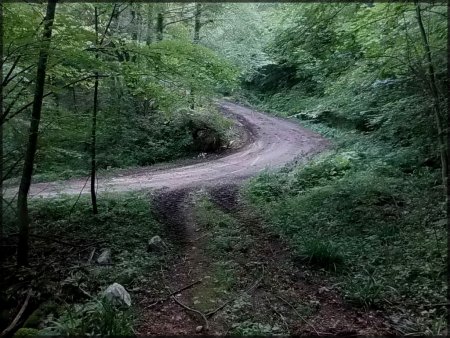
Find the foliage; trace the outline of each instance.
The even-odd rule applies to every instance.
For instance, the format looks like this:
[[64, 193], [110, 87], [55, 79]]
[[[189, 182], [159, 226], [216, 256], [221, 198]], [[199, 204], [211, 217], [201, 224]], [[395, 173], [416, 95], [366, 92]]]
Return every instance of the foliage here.
[[[98, 168], [140, 166], [187, 156], [200, 151], [217, 151], [229, 142], [231, 124], [217, 113], [212, 99], [217, 93], [236, 94], [237, 78], [246, 92], [238, 97], [277, 115], [288, 117], [336, 141], [334, 147], [306, 165], [291, 164], [279, 172], [265, 171], [246, 186], [246, 198], [267, 220], [271, 230], [287, 239], [302, 264], [317, 267], [336, 280], [345, 298], [354, 305], [387, 309], [390, 314], [406, 313], [408, 324], [396, 322], [401, 332], [439, 334], [445, 324], [445, 308], [433, 306], [445, 301], [446, 215], [438, 171], [442, 165], [439, 157], [449, 151], [439, 138], [447, 135], [447, 68], [447, 7], [441, 3], [368, 3], [280, 4], [203, 4], [198, 41], [194, 41], [193, 4], [93, 4], [86, 3], [58, 4], [48, 68], [35, 179], [65, 178], [86, 173], [89, 166], [93, 81], [95, 71], [100, 76], [97, 144]], [[95, 294], [109, 282], [118, 281], [128, 287], [145, 281], [144, 273], [156, 269], [160, 258], [146, 255], [144, 239], [162, 231], [159, 224], [149, 216], [145, 196], [104, 196], [100, 201], [101, 215], [90, 216], [87, 198], [31, 202], [33, 232], [63, 236], [82, 241], [99, 240], [112, 249], [117, 269], [97, 268], [76, 271], [67, 275], [61, 286], [80, 286]], [[8, 178], [18, 175], [28, 135], [28, 123], [34, 90], [36, 63], [41, 43], [44, 3], [9, 3], [4, 5], [4, 111], [1, 121], [4, 135], [1, 141], [6, 157], [2, 159]], [[130, 317], [99, 300], [71, 307], [57, 320], [53, 329], [62, 334], [130, 334]], [[218, 259], [237, 250], [243, 254], [253, 243], [238, 220], [215, 208], [209, 200], [200, 200], [196, 212], [200, 225], [212, 231], [209, 249]], [[234, 326], [234, 334], [273, 334], [279, 332], [272, 326], [249, 321]], [[235, 281], [226, 274], [232, 269], [227, 262], [216, 266], [215, 275], [229, 290]], [[14, 214], [2, 210], [6, 232], [14, 232]], [[95, 37], [95, 8], [98, 12], [100, 41]], [[418, 22], [418, 9], [421, 13], [424, 32]]]
[[218, 23], [205, 27], [206, 34], [202, 39], [202, 43], [213, 50], [216, 51], [230, 62], [238, 67], [241, 73], [241, 78], [247, 79], [253, 75], [261, 67], [272, 62], [264, 49], [265, 44], [267, 44], [270, 37], [270, 25], [267, 25], [265, 21], [274, 21], [271, 17], [273, 14], [272, 8], [277, 5], [271, 4], [242, 3], [240, 4], [223, 4], [223, 9], [216, 18]]
[[[30, 214], [33, 222], [32, 233], [38, 235], [37, 239], [33, 237], [33, 250], [30, 260], [31, 265], [40, 267], [39, 262], [52, 260], [52, 273], [47, 273], [41, 278], [25, 275], [21, 278], [33, 278], [29, 285], [40, 290], [41, 296], [47, 301], [51, 300], [59, 305], [62, 299], [68, 305], [65, 314], [61, 314], [61, 308], [53, 307], [50, 312], [53, 318], [58, 317], [57, 322], [62, 325], [53, 328], [60, 334], [85, 335], [92, 333], [99, 335], [114, 335], [131, 334], [129, 328], [130, 314], [114, 308], [98, 300], [86, 303], [86, 294], [80, 294], [80, 288], [90, 295], [95, 295], [105, 290], [107, 286], [115, 282], [130, 290], [137, 286], [154, 280], [153, 273], [159, 270], [174, 248], [167, 242], [170, 251], [163, 255], [156, 255], [147, 252], [148, 239], [156, 235], [166, 238], [167, 234], [153, 217], [150, 211], [149, 199], [146, 194], [104, 195], [99, 201], [99, 214], [95, 216], [91, 213], [90, 202], [87, 196], [81, 196], [78, 202], [76, 197], [51, 199], [30, 200]], [[94, 263], [103, 248], [110, 248], [113, 266], [92, 264], [85, 265], [93, 246], [95, 248]], [[49, 325], [47, 318], [49, 313], [41, 311], [34, 320], [33, 326], [45, 327]], [[7, 213], [6, 218], [5, 231], [15, 232], [14, 215]], [[14, 286], [2, 288], [2, 296], [14, 297]], [[55, 239], [74, 244], [74, 247], [53, 243]], [[71, 248], [83, 249], [81, 256], [71, 254]], [[37, 273], [32, 268], [29, 273]], [[86, 247], [90, 242], [95, 245]]]
[[118, 308], [111, 304], [107, 300], [101, 299], [95, 299], [84, 304], [78, 304], [71, 306], [56, 320], [49, 326], [39, 332], [39, 334], [44, 335], [81, 336], [99, 335], [104, 336], [127, 336], [133, 334], [132, 323], [133, 319], [130, 310], [126, 310]]
[[[405, 173], [400, 169], [396, 150], [367, 143], [355, 142], [337, 149], [307, 164], [277, 173], [267, 173], [252, 180], [246, 191], [247, 198], [258, 210], [262, 210], [270, 225], [270, 230], [278, 233], [288, 240], [300, 257], [306, 257], [301, 263], [325, 263], [325, 268], [335, 261], [345, 263], [344, 269], [337, 269], [336, 278], [342, 283], [341, 287], [348, 300], [355, 304], [390, 308], [390, 304], [400, 304], [413, 312], [417, 304], [430, 304], [444, 302], [446, 289], [445, 274], [446, 229], [441, 222], [445, 217], [444, 203], [435, 201], [442, 200], [436, 173], [421, 167], [414, 175]], [[424, 326], [431, 325], [433, 319], [429, 318]], [[435, 318], [441, 316], [439, 310]]]
[[[143, 43], [150, 32], [142, 26], [134, 27], [135, 21], [125, 29], [124, 23], [133, 15], [159, 9], [158, 4], [136, 4], [129, 6], [122, 4], [59, 4], [57, 8], [54, 33], [52, 40], [45, 93], [52, 94], [45, 97], [35, 172], [42, 179], [66, 178], [88, 172], [91, 146], [91, 119], [93, 100], [93, 72], [98, 71], [100, 75], [97, 150], [99, 168], [141, 166], [188, 156], [198, 151], [188, 126], [183, 124], [191, 115], [215, 133], [223, 135], [227, 132], [228, 125], [224, 117], [220, 117], [211, 99], [219, 89], [234, 88], [237, 70], [215, 52], [201, 45], [193, 43], [189, 36], [172, 33], [163, 40]], [[27, 120], [33, 95], [33, 84], [40, 32], [40, 15], [46, 8], [41, 4], [12, 4], [5, 5], [5, 74], [12, 73], [5, 87], [5, 105], [8, 109], [4, 125], [5, 165], [9, 178], [18, 175], [28, 130]], [[94, 20], [94, 11], [97, 6], [99, 14], [100, 47], [96, 58]], [[192, 99], [196, 102], [193, 111], [186, 109], [192, 106]], [[175, 24], [188, 27], [188, 21]], [[138, 37], [134, 36], [133, 30], [138, 30]], [[153, 17], [147, 17], [150, 26]], [[228, 142], [223, 138], [223, 145]]]
[[238, 324], [232, 324], [231, 334], [238, 336], [258, 336], [277, 335], [281, 335], [281, 328], [275, 325], [271, 326], [270, 324], [256, 323], [250, 321], [246, 321]]
[[29, 336], [33, 337], [39, 334], [39, 330], [32, 328], [21, 328], [15, 332], [14, 337], [25, 337]]
[[303, 250], [298, 258], [307, 263], [313, 265], [327, 269], [337, 270], [337, 267], [342, 264], [344, 260], [337, 247], [330, 241], [326, 242], [317, 240], [309, 240], [309, 239], [305, 241]]
[[[445, 273], [446, 230], [444, 226], [446, 215], [438, 171], [441, 167], [439, 156], [442, 144], [438, 144], [435, 100], [430, 89], [429, 71], [416, 11], [416, 4], [301, 4], [297, 6], [282, 5], [277, 10], [285, 22], [278, 26], [265, 50], [274, 63], [244, 83], [248, 94], [244, 98], [264, 110], [293, 119], [335, 141], [333, 148], [305, 165], [290, 165], [278, 173], [266, 172], [250, 182], [246, 190], [247, 199], [259, 210], [263, 210], [271, 230], [278, 233], [291, 243], [302, 264], [324, 262], [323, 268], [334, 259], [344, 263], [333, 275], [348, 302], [366, 307], [380, 307], [392, 314], [404, 311], [408, 325], [396, 320], [393, 324], [403, 333], [437, 333], [436, 328], [441, 328], [445, 309], [431, 305], [444, 302], [446, 290]], [[446, 12], [440, 4], [420, 5], [425, 27], [425, 33], [430, 45], [440, 108], [444, 111], [447, 104], [445, 71], [447, 64], [445, 58]], [[418, 311], [417, 304], [428, 304], [432, 313], [421, 307]], [[443, 126], [447, 121], [447, 116], [443, 116]], [[285, 70], [287, 77], [278, 75]]]

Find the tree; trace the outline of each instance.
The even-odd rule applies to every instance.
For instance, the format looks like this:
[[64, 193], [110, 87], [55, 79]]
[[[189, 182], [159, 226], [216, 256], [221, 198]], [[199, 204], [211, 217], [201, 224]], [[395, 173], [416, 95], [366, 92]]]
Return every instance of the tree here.
[[427, 72], [429, 83], [430, 92], [433, 100], [432, 105], [436, 123], [441, 164], [442, 183], [444, 187], [444, 192], [447, 196], [448, 180], [448, 154], [446, 138], [445, 127], [442, 116], [440, 99], [436, 81], [435, 71], [433, 63], [431, 50], [426, 32], [424, 26], [422, 18], [422, 11], [419, 3], [415, 0], [416, 13], [416, 17], [420, 32], [424, 51], [426, 56], [428, 72]]
[[[91, 195], [92, 207], [93, 214], [97, 214], [98, 210], [96, 192], [96, 128], [97, 120], [98, 98], [98, 91], [99, 77], [98, 71], [95, 71], [94, 93], [94, 97], [92, 119], [91, 145], [91, 178], [90, 191]], [[95, 46], [96, 51], [95, 56], [97, 60], [99, 56], [98, 51], [99, 46], [98, 27], [98, 10], [96, 5], [95, 8]]]
[[47, 9], [44, 21], [44, 28], [39, 55], [36, 77], [36, 83], [30, 124], [28, 141], [22, 175], [20, 183], [17, 204], [18, 212], [19, 234], [17, 261], [19, 265], [28, 265], [28, 254], [29, 224], [30, 222], [28, 208], [28, 195], [32, 177], [35, 155], [37, 147], [37, 143], [44, 91], [46, 71], [48, 57], [56, 8], [57, 0], [48, 0]]
[[[269, 16], [270, 11], [260, 6], [268, 4], [244, 3], [237, 4], [220, 4], [220, 8], [216, 8], [215, 13], [211, 13], [213, 22], [209, 25], [205, 26], [202, 38], [202, 44], [215, 51], [224, 57], [230, 62], [240, 68], [243, 78], [248, 78], [260, 67], [273, 62], [267, 52], [264, 50], [272, 36], [268, 31], [274, 27], [274, 19]], [[213, 4], [202, 4], [207, 7], [212, 10]]]
[[[0, 123], [0, 245], [3, 239], [3, 180], [4, 170], [3, 141], [4, 138], [3, 133], [3, 123]], [[0, 25], [0, 55], [3, 56], [4, 49], [3, 48], [3, 3], [0, 3], [0, 16], [1, 20]], [[0, 80], [1, 84], [0, 91], [0, 98], [1, 116], [3, 116], [3, 61], [2, 59], [0, 69]]]
[[[194, 20], [194, 33], [193, 40], [194, 44], [198, 44], [200, 40], [201, 16], [202, 6], [202, 4], [201, 3], [196, 3], [195, 5]], [[193, 109], [195, 108], [195, 96], [193, 88], [191, 88], [190, 91], [190, 108]]]
[[[96, 190], [96, 139], [97, 125], [98, 103], [99, 73], [97, 69], [94, 74], [94, 92], [93, 109], [92, 118], [91, 141], [91, 176], [90, 189], [92, 205], [93, 215], [98, 213]], [[101, 40], [99, 40], [99, 18], [98, 9], [96, 5], [94, 9], [95, 41], [95, 59], [98, 60], [99, 58], [99, 49], [102, 45], [108, 31], [110, 27], [112, 21], [115, 16], [117, 5], [114, 5], [113, 9], [106, 27]], [[132, 32], [136, 32], [136, 39], [137, 37], [137, 28]]]

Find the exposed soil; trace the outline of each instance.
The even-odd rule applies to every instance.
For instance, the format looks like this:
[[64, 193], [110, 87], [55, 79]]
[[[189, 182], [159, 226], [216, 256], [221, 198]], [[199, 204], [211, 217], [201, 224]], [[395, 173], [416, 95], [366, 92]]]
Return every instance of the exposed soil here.
[[[224, 212], [235, 218], [245, 227], [254, 244], [246, 251], [233, 250], [225, 257], [220, 258], [208, 256], [208, 230], [198, 226], [192, 212], [195, 208], [193, 195], [200, 192], [193, 189], [166, 193], [156, 199], [155, 209], [162, 214], [164, 223], [180, 242], [180, 254], [172, 266], [169, 262], [169, 269], [162, 272], [163, 284], [160, 289], [167, 287], [172, 291], [200, 281], [188, 289], [174, 295], [183, 305], [199, 310], [195, 303], [211, 303], [210, 310], [221, 308], [215, 313], [208, 316], [208, 311], [203, 311], [208, 320], [209, 327], [206, 331], [204, 318], [200, 315], [184, 308], [171, 299], [155, 304], [155, 297], [145, 297], [140, 302], [141, 316], [137, 330], [139, 335], [205, 334], [224, 335], [230, 333], [233, 324], [247, 319], [277, 325], [283, 334], [307, 335], [385, 335], [394, 333], [381, 313], [350, 308], [343, 300], [335, 288], [322, 273], [294, 264], [288, 246], [279, 238], [264, 230], [264, 225], [261, 219], [240, 202], [238, 184], [225, 184], [212, 187], [200, 193], [207, 194], [212, 202]], [[214, 277], [214, 263], [221, 259], [233, 261], [237, 275], [236, 286], [231, 293], [223, 297], [210, 291], [211, 285], [210, 279]], [[239, 313], [238, 319], [229, 309], [244, 293], [250, 296], [250, 305]], [[165, 289], [162, 295], [169, 292]]]
[[[166, 165], [161, 165], [127, 170], [115, 171], [113, 175], [103, 172], [98, 174], [98, 193], [127, 191], [149, 189], [180, 189], [188, 187], [211, 186], [226, 183], [235, 183], [252, 176], [267, 168], [271, 169], [279, 168], [288, 163], [297, 160], [302, 160], [325, 149], [330, 143], [318, 134], [302, 127], [298, 124], [286, 119], [270, 116], [230, 102], [222, 102], [219, 107], [224, 113], [234, 118], [237, 125], [247, 132], [242, 133], [242, 137], [232, 148], [217, 155], [208, 156], [204, 159], [197, 159], [193, 161], [181, 161]], [[30, 191], [30, 197], [54, 197], [60, 195], [69, 195], [88, 194], [90, 190], [84, 189], [87, 179], [72, 179], [68, 180], [32, 184]], [[5, 188], [5, 195], [15, 195], [17, 191], [17, 186]]]

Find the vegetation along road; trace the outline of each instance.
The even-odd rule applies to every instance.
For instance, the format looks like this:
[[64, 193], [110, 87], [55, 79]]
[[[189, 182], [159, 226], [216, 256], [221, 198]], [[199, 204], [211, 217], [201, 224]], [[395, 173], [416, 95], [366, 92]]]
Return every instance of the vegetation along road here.
[[412, 2], [236, 3], [120, 1], [104, 2], [36, 1], [0, 3], [1, 60], [0, 115], [0, 336], [123, 336], [184, 335], [289, 336], [448, 335], [448, 54], [448, 6], [439, 2]]

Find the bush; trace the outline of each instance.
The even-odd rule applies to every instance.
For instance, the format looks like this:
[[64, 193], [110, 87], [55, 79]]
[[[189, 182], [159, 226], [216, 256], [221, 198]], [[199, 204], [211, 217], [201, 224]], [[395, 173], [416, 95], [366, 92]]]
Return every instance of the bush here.
[[250, 321], [246, 321], [238, 324], [232, 324], [231, 334], [238, 336], [265, 336], [276, 335], [276, 334], [280, 335], [282, 332], [281, 328], [277, 326], [273, 326], [269, 324], [255, 323]]
[[336, 280], [346, 299], [354, 305], [395, 310], [390, 304], [398, 304], [415, 313], [424, 332], [434, 325], [434, 321], [442, 317], [444, 309], [437, 308], [435, 313], [424, 318], [417, 310], [417, 304], [437, 304], [445, 302], [446, 288], [446, 228], [440, 220], [446, 219], [445, 206], [442, 194], [442, 187], [436, 184], [439, 180], [439, 171], [415, 166], [414, 172], [403, 172], [403, 164], [414, 165], [414, 151], [398, 152], [381, 142], [371, 143], [369, 138], [355, 138], [350, 135], [341, 141], [333, 151], [324, 154], [304, 165], [291, 167], [277, 173], [264, 173], [250, 181], [244, 190], [244, 196], [266, 219], [270, 231], [277, 233], [291, 244], [298, 262], [307, 266], [324, 268], [336, 272], [330, 277]]
[[119, 336], [132, 335], [133, 331], [132, 327], [133, 317], [130, 311], [118, 308], [107, 301], [103, 299], [96, 299], [84, 304], [79, 304], [71, 306], [55, 321], [48, 327], [40, 331], [40, 334], [47, 335], [82, 336], [94, 335], [107, 336]]
[[344, 258], [340, 253], [338, 247], [329, 241], [325, 242], [315, 239], [306, 239], [300, 251], [300, 255], [296, 259], [311, 265], [327, 269], [336, 271], [338, 266], [342, 265], [344, 262]]

